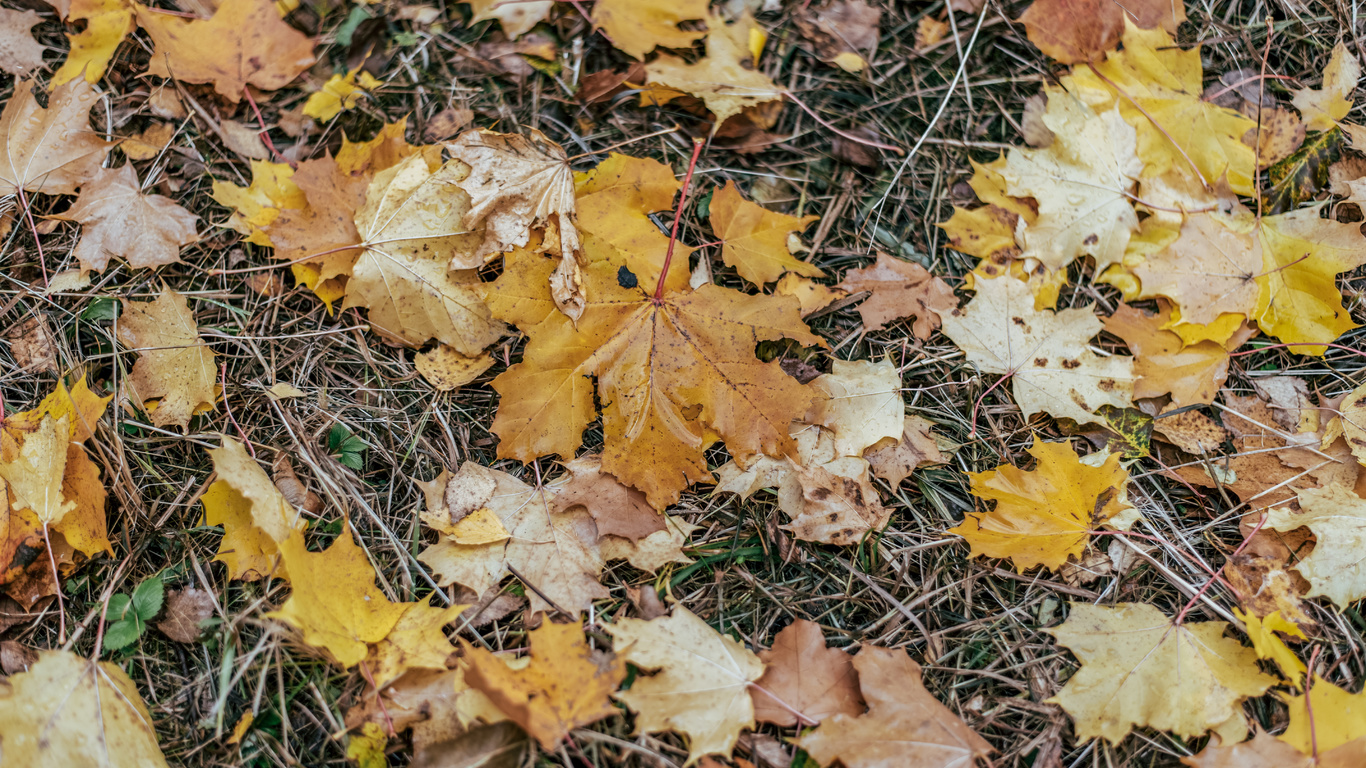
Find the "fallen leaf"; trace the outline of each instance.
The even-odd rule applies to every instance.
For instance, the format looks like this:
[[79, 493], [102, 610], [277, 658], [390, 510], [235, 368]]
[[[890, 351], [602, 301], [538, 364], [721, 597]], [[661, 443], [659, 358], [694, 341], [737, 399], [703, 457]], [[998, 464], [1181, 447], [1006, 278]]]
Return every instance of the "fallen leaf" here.
[[1281, 695], [1289, 710], [1290, 723], [1279, 739], [1306, 754], [1325, 753], [1358, 740], [1366, 736], [1366, 691], [1353, 694], [1312, 674], [1306, 683], [1307, 693], [1295, 696]]
[[393, 603], [374, 585], [375, 573], [364, 551], [356, 545], [349, 524], [326, 551], [314, 553], [307, 550], [302, 532], [296, 531], [279, 544], [279, 550], [290, 576], [291, 595], [279, 609], [265, 614], [299, 630], [305, 643], [325, 651], [346, 669], [355, 666], [367, 657], [369, 644], [384, 640], [410, 607], [406, 604]]
[[101, 552], [113, 556], [113, 547], [108, 538], [106, 517], [105, 513], [107, 494], [101, 480], [101, 472], [80, 444], [73, 442], [67, 444], [66, 464], [61, 493], [66, 499], [75, 503], [75, 507], [52, 526], [52, 530], [61, 536], [71, 547], [90, 558]]
[[1223, 746], [1218, 739], [1211, 739], [1209, 744], [1200, 752], [1194, 755], [1181, 758], [1181, 764], [1195, 768], [1316, 768], [1314, 761], [1293, 747], [1259, 729], [1252, 740]]
[[803, 420], [807, 423], [821, 425], [833, 431], [837, 455], [863, 457], [865, 450], [886, 440], [897, 440], [903, 435], [905, 423], [901, 373], [889, 359], [878, 362], [859, 360], [853, 361], [833, 360], [830, 373], [819, 376], [807, 385], [815, 396], [808, 412]]
[[215, 201], [234, 211], [227, 225], [247, 237], [247, 241], [262, 246], [272, 246], [272, 240], [264, 231], [284, 210], [305, 208], [309, 205], [305, 193], [291, 180], [295, 170], [288, 164], [251, 161], [252, 181], [246, 189], [227, 182], [215, 180], [212, 187], [212, 196]]
[[864, 455], [874, 475], [885, 480], [895, 489], [916, 469], [922, 465], [947, 463], [947, 459], [941, 452], [931, 433], [932, 423], [918, 416], [908, 415], [904, 417], [901, 439], [895, 442], [884, 441], [871, 447]]
[[653, 574], [669, 562], [686, 565], [695, 562], [683, 552], [683, 547], [688, 546], [692, 534], [701, 528], [677, 516], [664, 516], [664, 530], [654, 532], [636, 541], [625, 537], [606, 535], [599, 540], [604, 561], [625, 560], [634, 567]]
[[645, 66], [648, 83], [690, 94], [700, 99], [715, 117], [713, 133], [728, 119], [747, 109], [783, 99], [785, 92], [758, 68], [754, 40], [763, 40], [764, 34], [747, 11], [735, 22], [727, 25], [722, 19], [714, 17], [709, 20], [706, 41], [707, 55], [693, 64], [667, 53], [661, 54]]
[[810, 277], [822, 277], [825, 273], [813, 265], [794, 258], [788, 250], [788, 241], [792, 235], [800, 232], [819, 217], [812, 215], [799, 218], [771, 211], [742, 198], [733, 181], [713, 193], [710, 206], [709, 220], [717, 239], [721, 241], [723, 262], [736, 269], [742, 278], [762, 288], [764, 284], [778, 280], [786, 271]]
[[83, 76], [89, 83], [97, 83], [102, 79], [120, 44], [135, 28], [133, 5], [127, 0], [71, 0], [69, 9], [64, 15], [68, 23], [85, 20], [85, 28], [77, 33], [67, 35], [70, 45], [70, 52], [60, 68], [53, 74], [52, 85], [58, 85]]
[[[31, 28], [42, 20], [34, 10], [14, 10], [6, 8], [0, 10], [0, 69], [17, 77], [23, 77], [42, 67], [44, 47], [33, 38]], [[62, 82], [54, 79], [54, 85]]]
[[169, 591], [166, 596], [166, 602], [163, 619], [155, 625], [161, 632], [174, 641], [187, 644], [198, 642], [205, 632], [202, 623], [214, 615], [215, 607], [213, 596], [206, 590], [191, 587], [183, 589]]
[[66, 651], [39, 651], [38, 661], [27, 670], [0, 683], [0, 739], [4, 740], [5, 761], [27, 766], [59, 766], [98, 765], [113, 768], [147, 768], [168, 765], [158, 745], [151, 715], [132, 680], [116, 663], [97, 662]]
[[91, 85], [82, 78], [56, 86], [47, 96], [46, 107], [40, 106], [33, 93], [33, 82], [19, 82], [0, 115], [0, 135], [6, 136], [4, 157], [0, 161], [0, 180], [9, 190], [53, 194], [75, 194], [77, 189], [97, 173], [114, 144], [103, 140], [89, 126], [89, 111], [100, 98]]
[[279, 202], [274, 214], [260, 227], [266, 243], [274, 247], [274, 258], [290, 262], [297, 282], [305, 284], [328, 303], [335, 300], [339, 291], [329, 291], [328, 285], [341, 277], [350, 277], [361, 252], [356, 212], [365, 202], [372, 175], [364, 171], [346, 172], [340, 160], [351, 145], [345, 141], [337, 160], [330, 157], [317, 158], [301, 162], [290, 178], [290, 184], [300, 195]]
[[1339, 41], [1334, 47], [1328, 64], [1324, 69], [1322, 87], [1318, 89], [1306, 88], [1294, 90], [1292, 102], [1300, 112], [1308, 130], [1327, 131], [1336, 126], [1337, 122], [1345, 118], [1353, 105], [1352, 95], [1361, 77], [1362, 71], [1360, 60], [1347, 47], [1343, 42]]
[[1159, 26], [1174, 34], [1186, 17], [1182, 0], [1145, 0], [1120, 7], [1105, 0], [1035, 0], [1020, 18], [1029, 40], [1048, 56], [1064, 64], [1099, 61], [1106, 53], [1115, 49], [1123, 35], [1127, 19], [1143, 29]]
[[538, 741], [545, 750], [553, 751], [571, 730], [615, 714], [610, 697], [626, 675], [625, 662], [608, 652], [592, 649], [585, 640], [579, 623], [559, 624], [544, 620], [540, 627], [528, 633], [530, 662], [524, 669], [512, 670], [490, 651], [465, 644], [466, 679], [471, 686], [483, 692], [500, 709]]
[[456, 650], [447, 637], [444, 627], [453, 622], [468, 606], [459, 604], [437, 607], [429, 605], [429, 600], [412, 603], [400, 603], [407, 608], [385, 637], [372, 645], [369, 654], [364, 662], [374, 684], [382, 688], [412, 670], [445, 670], [448, 659]]
[[1163, 329], [1170, 323], [1170, 307], [1160, 307], [1159, 312], [1152, 315], [1121, 303], [1110, 317], [1105, 320], [1104, 330], [1121, 338], [1134, 355], [1134, 371], [1140, 377], [1135, 380], [1133, 396], [1137, 399], [1159, 397], [1170, 393], [1173, 407], [1212, 403], [1228, 377], [1230, 354], [1255, 334], [1255, 330], [1244, 324], [1225, 345], [1206, 340], [1186, 346], [1179, 335]]
[[475, 356], [465, 356], [446, 344], [439, 344], [427, 353], [418, 353], [415, 357], [415, 367], [421, 376], [438, 391], [451, 391], [471, 383], [495, 364], [494, 358], [487, 351]]
[[385, 754], [388, 738], [383, 728], [378, 723], [367, 723], [362, 726], [360, 733], [350, 735], [347, 743], [346, 756], [347, 760], [356, 762], [358, 768], [387, 768], [388, 762]]
[[59, 418], [48, 415], [43, 418], [37, 430], [27, 436], [19, 447], [17, 456], [10, 460], [0, 461], [0, 477], [4, 478], [13, 497], [13, 510], [30, 509], [44, 529], [61, 522], [65, 515], [76, 508], [77, 502], [66, 497], [63, 491], [70, 439], [70, 418], [64, 415]]
[[270, 156], [262, 137], [262, 129], [229, 119], [222, 119], [220, 123], [224, 147], [243, 158], [251, 160], [265, 160]]
[[511, 723], [499, 723], [491, 726], [476, 728], [453, 739], [438, 743], [416, 752], [410, 768], [453, 768], [457, 766], [468, 766], [472, 768], [517, 768], [525, 763], [530, 744], [523, 730]]
[[14, 327], [7, 335], [10, 351], [19, 367], [27, 372], [60, 374], [60, 370], [57, 358], [56, 340], [50, 330], [45, 317], [40, 315], [27, 318]]
[[[473, 121], [474, 113], [467, 108], [450, 107], [432, 116], [427, 122], [423, 132], [423, 139], [432, 142], [443, 140], [455, 135], [459, 130]], [[524, 7], [536, 3], [523, 3], [512, 5], [504, 4], [505, 8]]]
[[[539, 23], [547, 19], [554, 4], [553, 0], [524, 0], [520, 2], [507, 2], [507, 0], [466, 0], [473, 13], [471, 23], [497, 19], [507, 39], [515, 39], [528, 32]], [[595, 5], [595, 19], [597, 14]]]
[[557, 488], [552, 487], [534, 488], [505, 473], [485, 468], [494, 478], [497, 486], [486, 506], [511, 538], [486, 544], [470, 545], [456, 543], [444, 537], [417, 557], [434, 571], [441, 586], [457, 583], [472, 589], [481, 600], [513, 571], [525, 582], [533, 614], [556, 609], [575, 615], [589, 609], [593, 600], [608, 597], [608, 592], [597, 580], [604, 563], [597, 541], [597, 530], [587, 512], [574, 510], [554, 515], [549, 506]]
[[557, 492], [551, 508], [552, 512], [560, 513], [576, 506], [585, 508], [595, 522], [600, 536], [618, 536], [635, 542], [654, 533], [665, 531], [664, 516], [650, 505], [644, 494], [619, 482], [616, 478], [602, 471], [600, 458], [586, 455], [564, 464], [573, 477]]
[[[1209, 325], [1228, 315], [1249, 316], [1255, 311], [1258, 287], [1254, 278], [1261, 271], [1263, 262], [1261, 241], [1253, 231], [1254, 220], [1249, 211], [1238, 204], [1230, 214], [1212, 212], [1190, 214], [1167, 244], [1142, 257], [1142, 262], [1134, 265], [1131, 271], [1142, 283], [1141, 298], [1166, 297], [1180, 307], [1180, 323]], [[1178, 325], [1170, 330], [1179, 334], [1182, 330]], [[1226, 337], [1212, 339], [1221, 344]], [[1182, 335], [1187, 342], [1194, 340]]]
[[420, 517], [428, 526], [450, 538], [456, 544], [490, 544], [508, 539], [510, 535], [496, 514], [486, 506], [493, 497], [498, 477], [490, 470], [472, 462], [467, 462], [453, 475], [444, 469], [434, 481], [416, 483], [426, 496], [427, 508], [420, 513]]
[[863, 0], [830, 0], [813, 9], [805, 5], [791, 19], [802, 36], [812, 44], [818, 57], [847, 71], [860, 72], [868, 65], [864, 56], [875, 51], [879, 40], [879, 27], [882, 11]]
[[[842, 289], [829, 287], [794, 273], [785, 273], [774, 286], [774, 294], [795, 297], [799, 303], [801, 316], [804, 318], [829, 306], [838, 299], [842, 298], [847, 294]], [[711, 282], [709, 278], [706, 282]]]
[[944, 38], [950, 31], [951, 27], [947, 22], [939, 20], [927, 15], [922, 17], [917, 24], [914, 39], [914, 50], [921, 52], [934, 45]]
[[853, 660], [863, 698], [868, 702], [868, 712], [858, 716], [835, 714], [815, 729], [793, 741], [821, 765], [827, 765], [837, 760], [848, 768], [889, 768], [894, 765], [909, 768], [944, 768], [975, 765], [994, 750], [989, 744], [925, 689], [921, 676], [921, 667], [903, 651], [865, 645]]
[[1306, 127], [1298, 115], [1289, 110], [1277, 107], [1262, 110], [1262, 127], [1253, 136], [1244, 138], [1245, 144], [1256, 140], [1258, 168], [1268, 168], [1293, 155], [1303, 144], [1306, 137]]
[[926, 340], [940, 325], [940, 317], [956, 309], [957, 301], [952, 289], [940, 278], [932, 275], [919, 264], [898, 259], [879, 250], [875, 264], [847, 272], [838, 287], [850, 294], [868, 291], [871, 293], [858, 309], [865, 331], [883, 330], [890, 321], [906, 318], [914, 318], [913, 331], [917, 339]]
[[156, 400], [156, 407], [149, 410], [153, 423], [158, 426], [175, 425], [187, 430], [191, 416], [201, 409], [214, 410], [217, 374], [213, 353], [200, 337], [193, 315], [184, 296], [168, 288], [164, 288], [156, 300], [149, 302], [135, 302], [124, 298], [117, 339], [128, 349], [140, 353], [128, 379], [130, 393], [141, 407], [151, 400]]
[[1276, 681], [1258, 671], [1253, 650], [1225, 637], [1226, 622], [1174, 623], [1151, 604], [1127, 603], [1101, 607], [1072, 602], [1068, 620], [1059, 627], [1045, 630], [1081, 660], [1081, 668], [1049, 702], [1057, 703], [1074, 718], [1077, 739], [1104, 738], [1116, 744], [1136, 726], [1171, 732], [1192, 739], [1213, 731], [1226, 741], [1240, 741], [1247, 732], [1240, 703], [1247, 697], [1262, 695]]
[[[681, 185], [670, 167], [657, 161], [613, 153], [591, 171], [575, 175], [578, 221], [585, 257], [589, 262], [604, 261], [626, 269], [639, 283], [647, 287], [656, 285], [669, 248], [670, 238], [650, 219], [649, 214], [670, 210]], [[665, 288], [683, 291], [688, 285], [688, 259], [694, 249], [675, 241], [674, 255]]]
[[181, 248], [199, 240], [196, 228], [198, 217], [165, 196], [143, 194], [132, 164], [127, 164], [117, 169], [102, 169], [82, 187], [77, 199], [61, 218], [82, 224], [82, 234], [73, 251], [83, 270], [103, 272], [112, 256], [123, 258], [131, 268], [149, 268], [180, 262], [179, 253]]
[[1298, 491], [1300, 511], [1296, 512], [1283, 506], [1268, 508], [1266, 527], [1280, 532], [1306, 526], [1316, 534], [1317, 541], [1312, 552], [1294, 565], [1294, 569], [1306, 578], [1311, 585], [1308, 597], [1324, 595], [1343, 608], [1366, 596], [1366, 565], [1359, 555], [1366, 542], [1366, 500], [1356, 495], [1350, 486], [1332, 485], [1324, 488], [1306, 488]]
[[1269, 558], [1243, 553], [1232, 557], [1225, 564], [1222, 573], [1247, 611], [1261, 617], [1266, 617], [1276, 612], [1303, 628], [1314, 628], [1318, 624], [1305, 612], [1300, 592], [1291, 576], [1286, 570], [1287, 563]]
[[1072, 557], [1080, 557], [1090, 540], [1090, 531], [1099, 525], [1126, 531], [1139, 515], [1126, 501], [1124, 490], [1129, 474], [1120, 464], [1120, 454], [1111, 454], [1097, 467], [1082, 462], [1069, 442], [1044, 443], [1037, 436], [1029, 452], [1037, 462], [1035, 469], [1026, 472], [1008, 463], [987, 472], [969, 473], [973, 495], [985, 501], [997, 503], [994, 509], [982, 513], [970, 512], [962, 524], [946, 532], [963, 536], [971, 546], [970, 556], [1007, 557], [1020, 572], [1039, 565], [1056, 570]]
[[630, 689], [614, 695], [636, 713], [636, 733], [677, 732], [687, 736], [690, 763], [710, 754], [730, 755], [741, 730], [754, 727], [754, 708], [749, 692], [750, 684], [762, 676], [765, 664], [736, 640], [719, 633], [680, 604], [669, 617], [645, 621], [626, 617], [604, 628], [613, 638], [613, 652], [646, 674], [636, 678]]
[[756, 720], [785, 727], [801, 725], [819, 724], [837, 713], [856, 718], [865, 711], [851, 655], [839, 649], [827, 647], [819, 624], [800, 618], [776, 635], [772, 649], [758, 653], [767, 668], [750, 691], [753, 700]]
[[361, 100], [383, 84], [367, 71], [357, 68], [344, 74], [335, 73], [325, 82], [321, 89], [311, 94], [303, 106], [302, 115], [322, 121], [329, 121], [344, 111], [354, 109]]
[[176, 134], [176, 127], [169, 123], [154, 123], [145, 130], [126, 139], [120, 144], [120, 148], [130, 160], [139, 161], [151, 160], [161, 154], [166, 148]]
[[1230, 433], [1208, 416], [1196, 410], [1171, 410], [1158, 414], [1153, 421], [1155, 436], [1165, 440], [1188, 452], [1196, 455], [1213, 454], [1231, 437]]
[[1258, 658], [1273, 661], [1279, 669], [1284, 677], [1297, 687], [1300, 685], [1307, 668], [1276, 633], [1278, 632], [1304, 640], [1308, 639], [1295, 623], [1281, 616], [1278, 610], [1263, 619], [1252, 613], [1244, 613], [1235, 607], [1234, 615], [1246, 624], [1246, 631]]
[[685, 21], [709, 19], [707, 0], [601, 0], [593, 5], [591, 19], [595, 29], [600, 30], [619, 50], [640, 61], [656, 47], [675, 48], [688, 48], [706, 33], [681, 29], [679, 25]]
[[1058, 418], [1071, 418], [1079, 424], [1097, 422], [1095, 411], [1105, 404], [1122, 409], [1131, 405], [1134, 374], [1132, 358], [1118, 355], [1101, 358], [1087, 348], [1088, 341], [1102, 329], [1102, 322], [1089, 306], [1052, 312], [1034, 310], [1034, 296], [1026, 283], [1008, 276], [976, 281], [977, 295], [965, 306], [943, 316], [943, 331], [983, 373], [1010, 375], [1015, 401], [1026, 419], [1042, 411]]
[[1357, 325], [1342, 304], [1342, 296], [1336, 285], [1336, 276], [1366, 264], [1366, 242], [1357, 226], [1319, 217], [1324, 205], [1320, 204], [1278, 215], [1262, 218], [1258, 232], [1262, 246], [1263, 261], [1256, 278], [1259, 291], [1254, 318], [1262, 331], [1292, 345], [1289, 350], [1299, 354], [1321, 356], [1327, 350], [1322, 344], [1330, 342]]
[[272, 91], [284, 87], [315, 62], [312, 40], [285, 23], [272, 0], [224, 0], [210, 19], [188, 19], [159, 12], [135, 3], [138, 24], [155, 43], [147, 74], [189, 83], [212, 83], [216, 92], [229, 102], [237, 104], [248, 85], [263, 91]]

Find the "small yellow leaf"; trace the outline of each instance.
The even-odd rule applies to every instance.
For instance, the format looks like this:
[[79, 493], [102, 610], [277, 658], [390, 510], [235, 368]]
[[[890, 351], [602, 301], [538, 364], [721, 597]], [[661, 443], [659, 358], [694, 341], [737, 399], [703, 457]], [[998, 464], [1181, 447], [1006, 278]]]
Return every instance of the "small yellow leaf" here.
[[415, 366], [421, 376], [438, 391], [452, 391], [470, 383], [494, 365], [495, 361], [490, 353], [484, 352], [474, 356], [466, 356], [453, 348], [444, 344], [440, 344], [430, 352], [418, 353], [415, 357]]
[[1308, 130], [1323, 131], [1332, 129], [1338, 121], [1344, 119], [1353, 106], [1352, 95], [1361, 77], [1362, 69], [1356, 54], [1350, 51], [1342, 41], [1337, 41], [1328, 64], [1324, 69], [1322, 89], [1303, 88], [1294, 91], [1293, 104], [1299, 110]]
[[1279, 631], [1302, 640], [1308, 639], [1295, 623], [1281, 616], [1280, 611], [1274, 611], [1263, 619], [1251, 613], [1245, 613], [1238, 608], [1234, 608], [1233, 613], [1246, 624], [1247, 633], [1259, 658], [1273, 661], [1285, 677], [1298, 687], [1307, 669], [1306, 666], [1275, 632]]
[[[358, 69], [349, 70], [345, 75], [333, 74], [320, 90], [310, 95], [303, 108], [303, 115], [322, 121], [329, 121], [343, 111], [354, 109], [361, 98], [368, 96], [370, 92], [382, 84], [367, 72]], [[358, 74], [361, 79], [357, 82]]]
[[775, 281], [786, 272], [812, 277], [822, 277], [824, 272], [810, 263], [798, 260], [790, 254], [787, 243], [789, 234], [803, 230], [819, 216], [811, 215], [799, 218], [767, 210], [742, 198], [733, 181], [729, 181], [713, 194], [710, 206], [710, 223], [718, 239], [722, 241], [722, 258], [727, 265], [735, 267], [742, 278], [759, 286]]
[[362, 725], [361, 734], [351, 736], [346, 751], [347, 758], [357, 762], [358, 768], [385, 768], [388, 764], [385, 750], [387, 743], [387, 736], [379, 723], [368, 722]]
[[51, 85], [59, 85], [82, 75], [91, 84], [101, 80], [119, 45], [135, 27], [133, 5], [127, 0], [72, 0], [66, 19], [70, 23], [80, 20], [87, 21], [84, 31], [68, 35], [71, 50], [66, 60], [53, 76]]
[[60, 522], [66, 514], [77, 508], [77, 502], [66, 498], [62, 491], [70, 442], [69, 417], [64, 415], [58, 420], [49, 415], [44, 417], [37, 431], [28, 435], [19, 447], [18, 456], [14, 460], [0, 462], [0, 474], [7, 482], [14, 497], [14, 509], [30, 509], [45, 527]]
[[678, 25], [685, 21], [706, 19], [708, 15], [708, 0], [600, 0], [593, 5], [591, 18], [595, 28], [600, 29], [619, 50], [636, 59], [642, 59], [656, 47], [673, 48], [687, 48], [706, 33], [680, 29]]
[[1290, 724], [1279, 738], [1306, 754], [1321, 753], [1366, 736], [1366, 690], [1353, 694], [1312, 674], [1306, 684], [1309, 695], [1281, 696], [1289, 709]]

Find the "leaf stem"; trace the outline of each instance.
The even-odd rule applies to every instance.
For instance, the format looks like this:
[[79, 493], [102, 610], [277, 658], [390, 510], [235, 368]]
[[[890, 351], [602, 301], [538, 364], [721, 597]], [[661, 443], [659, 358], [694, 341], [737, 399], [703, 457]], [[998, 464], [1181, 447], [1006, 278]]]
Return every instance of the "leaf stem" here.
[[661, 271], [653, 297], [655, 303], [662, 301], [665, 284], [676, 244], [681, 217], [684, 210], [693, 174], [704, 144], [703, 139], [693, 138], [694, 148], [682, 186], [680, 198], [671, 228], [668, 247]]

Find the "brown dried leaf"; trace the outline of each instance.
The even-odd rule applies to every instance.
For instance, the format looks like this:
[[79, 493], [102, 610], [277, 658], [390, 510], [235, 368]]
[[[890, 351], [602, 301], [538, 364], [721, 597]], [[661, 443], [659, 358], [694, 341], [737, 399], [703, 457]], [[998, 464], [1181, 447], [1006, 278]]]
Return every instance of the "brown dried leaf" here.
[[918, 467], [927, 464], [944, 464], [948, 459], [941, 453], [931, 433], [933, 424], [927, 420], [917, 416], [907, 415], [904, 420], [903, 433], [900, 441], [889, 445], [884, 442], [874, 446], [864, 454], [874, 475], [886, 480], [895, 488]]
[[34, 10], [15, 10], [4, 8], [0, 10], [0, 69], [17, 77], [23, 77], [42, 67], [42, 59], [45, 48], [32, 37], [31, 28], [42, 20]]
[[857, 717], [865, 711], [852, 656], [839, 649], [827, 648], [821, 628], [816, 623], [800, 619], [777, 634], [772, 649], [757, 654], [768, 668], [751, 690], [756, 720], [786, 727], [797, 725], [799, 712], [804, 726], [817, 724], [836, 714]]
[[62, 214], [61, 218], [82, 223], [82, 234], [73, 252], [84, 270], [103, 272], [112, 256], [123, 258], [132, 269], [149, 268], [180, 262], [179, 253], [181, 248], [199, 240], [196, 228], [198, 217], [165, 196], [143, 194], [133, 165], [127, 164], [117, 169], [102, 169], [81, 187], [80, 194], [70, 209]]
[[99, 170], [113, 143], [106, 142], [90, 129], [89, 112], [100, 97], [91, 85], [81, 77], [58, 86], [49, 93], [45, 108], [39, 105], [33, 94], [33, 82], [20, 82], [0, 115], [0, 136], [5, 136], [5, 150], [0, 159], [0, 180], [8, 189], [49, 194], [72, 194]]
[[869, 290], [871, 294], [858, 308], [866, 331], [875, 331], [885, 328], [887, 323], [902, 318], [915, 318], [913, 330], [917, 339], [927, 339], [940, 325], [940, 316], [957, 308], [957, 300], [952, 289], [942, 279], [931, 275], [923, 266], [895, 258], [880, 251], [875, 264], [848, 272], [838, 287], [851, 294]]
[[155, 398], [157, 406], [151, 410], [152, 422], [158, 426], [176, 425], [185, 430], [192, 415], [200, 409], [214, 410], [217, 371], [213, 361], [214, 354], [199, 336], [192, 312], [185, 297], [168, 288], [164, 288], [157, 299], [151, 302], [122, 301], [124, 309], [118, 328], [118, 340], [126, 347], [140, 353], [128, 381], [130, 393], [141, 407]]
[[634, 542], [665, 529], [664, 516], [651, 506], [643, 493], [623, 484], [611, 475], [602, 471], [600, 457], [584, 456], [569, 462], [564, 466], [573, 477], [556, 495], [551, 509], [558, 514], [576, 506], [583, 506], [593, 518], [601, 536], [611, 535], [626, 538]]
[[57, 359], [56, 341], [51, 332], [44, 316], [34, 316], [24, 320], [14, 327], [6, 337], [10, 345], [10, 351], [20, 368], [31, 373], [40, 373], [49, 372], [59, 375], [60, 371]]
[[201, 624], [213, 615], [215, 608], [213, 596], [206, 590], [192, 587], [178, 590], [172, 590], [167, 593], [163, 619], [156, 625], [159, 630], [173, 640], [182, 643], [195, 643], [201, 638], [204, 632]]

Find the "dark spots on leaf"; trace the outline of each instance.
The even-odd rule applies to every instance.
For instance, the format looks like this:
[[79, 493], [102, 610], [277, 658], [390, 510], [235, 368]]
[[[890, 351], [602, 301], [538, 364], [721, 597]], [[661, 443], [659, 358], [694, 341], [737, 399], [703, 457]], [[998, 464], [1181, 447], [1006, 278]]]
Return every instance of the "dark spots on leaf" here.
[[1048, 363], [1048, 359], [1045, 357], [1039, 357], [1035, 358], [1033, 362], [1036, 367], [1042, 368], [1046, 367]]
[[1116, 386], [1115, 380], [1107, 378], [1108, 379], [1102, 379], [1097, 383], [1097, 387], [1104, 392], [1112, 392]]
[[1085, 238], [1082, 244], [1088, 246], [1098, 243], [1098, 237], [1094, 232]]
[[630, 289], [638, 287], [639, 282], [637, 276], [633, 273], [624, 265], [619, 268], [617, 275], [618, 282], [621, 287]]
[[1063, 359], [1061, 365], [1068, 370], [1074, 370], [1080, 367], [1081, 363], [1077, 360], [1073, 359]]
[[809, 491], [809, 497], [815, 501], [822, 501], [828, 499], [832, 493], [830, 489], [818, 487]]
[[831, 512], [827, 517], [828, 522], [833, 523], [837, 521], [839, 516], [838, 513]]
[[1016, 325], [1023, 328], [1028, 328], [1027, 324], [1023, 318], [1019, 317], [1012, 317], [1011, 321]]

